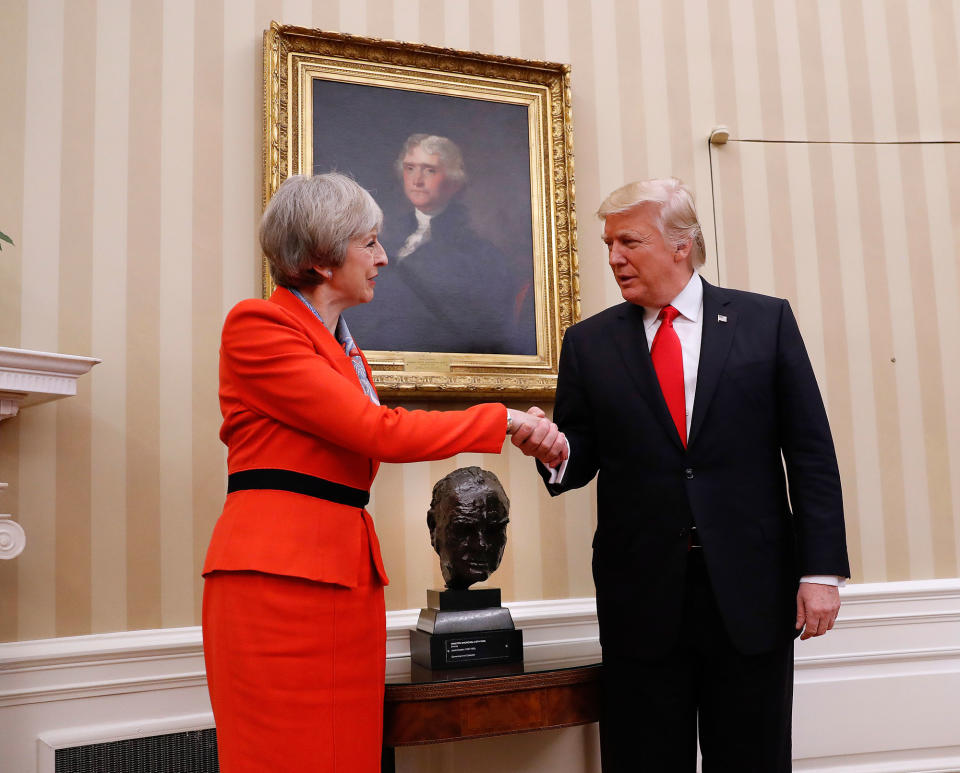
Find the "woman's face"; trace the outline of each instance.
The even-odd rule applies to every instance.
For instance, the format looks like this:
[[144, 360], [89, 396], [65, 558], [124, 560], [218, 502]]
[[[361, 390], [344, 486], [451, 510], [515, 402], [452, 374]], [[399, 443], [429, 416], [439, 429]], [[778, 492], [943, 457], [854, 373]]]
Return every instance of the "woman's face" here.
[[326, 283], [329, 289], [342, 304], [346, 308], [371, 301], [374, 296], [375, 281], [379, 271], [379, 267], [387, 264], [387, 255], [378, 240], [378, 233], [376, 229], [350, 240], [343, 265], [332, 269], [332, 276]]

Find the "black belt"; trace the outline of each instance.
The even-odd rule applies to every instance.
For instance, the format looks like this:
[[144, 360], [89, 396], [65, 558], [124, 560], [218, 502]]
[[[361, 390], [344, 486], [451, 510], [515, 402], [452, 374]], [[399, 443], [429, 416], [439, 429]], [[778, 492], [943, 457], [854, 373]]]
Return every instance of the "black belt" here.
[[343, 505], [362, 508], [368, 504], [370, 496], [368, 491], [351, 487], [311, 475], [283, 469], [250, 469], [229, 474], [227, 494], [242, 490], [263, 489], [288, 491], [326, 500]]

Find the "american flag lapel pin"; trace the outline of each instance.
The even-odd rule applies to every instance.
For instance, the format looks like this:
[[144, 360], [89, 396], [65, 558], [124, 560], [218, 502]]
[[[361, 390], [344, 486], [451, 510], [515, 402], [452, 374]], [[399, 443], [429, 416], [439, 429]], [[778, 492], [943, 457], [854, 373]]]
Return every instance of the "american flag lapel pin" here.
[[727, 318], [725, 315], [719, 314], [718, 313], [717, 320], [720, 323], [725, 323], [727, 322]]

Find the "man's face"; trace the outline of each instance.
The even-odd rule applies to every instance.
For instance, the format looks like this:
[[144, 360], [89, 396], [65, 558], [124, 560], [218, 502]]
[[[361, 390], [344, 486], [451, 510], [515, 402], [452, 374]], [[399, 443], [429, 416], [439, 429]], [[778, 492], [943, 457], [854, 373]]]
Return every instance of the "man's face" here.
[[664, 239], [658, 226], [656, 205], [643, 204], [624, 212], [611, 214], [605, 218], [602, 239], [607, 246], [609, 263], [624, 299], [635, 304], [651, 308], [662, 307], [670, 303], [683, 288], [693, 273], [689, 260], [690, 242], [678, 248], [671, 247]]
[[402, 164], [403, 182], [405, 195], [416, 208], [426, 214], [432, 214], [441, 210], [446, 206], [450, 199], [460, 189], [460, 184], [449, 178], [439, 155], [426, 153], [420, 146], [416, 146], [405, 155]]
[[436, 525], [434, 536], [435, 547], [439, 555], [444, 579], [449, 587], [459, 589], [484, 580], [498, 568], [506, 544], [506, 529], [509, 519], [503, 503], [492, 490], [488, 489], [472, 497], [458, 499], [452, 495], [441, 502], [435, 511]]

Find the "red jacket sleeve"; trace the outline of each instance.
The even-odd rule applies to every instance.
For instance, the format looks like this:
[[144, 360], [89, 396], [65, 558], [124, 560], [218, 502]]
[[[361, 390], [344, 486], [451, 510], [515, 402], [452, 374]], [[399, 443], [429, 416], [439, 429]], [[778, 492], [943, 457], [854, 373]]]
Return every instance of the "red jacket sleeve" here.
[[463, 452], [497, 453], [501, 450], [506, 430], [506, 408], [500, 403], [486, 403], [461, 411], [411, 411], [374, 405], [351, 376], [338, 369], [332, 358], [341, 357], [348, 361], [342, 350], [331, 345], [328, 351], [318, 352], [317, 345], [294, 317], [274, 304], [255, 300], [240, 302], [228, 316], [223, 329], [221, 355], [222, 380], [232, 385], [238, 399], [250, 410], [354, 452], [385, 462], [410, 462], [445, 458]]

